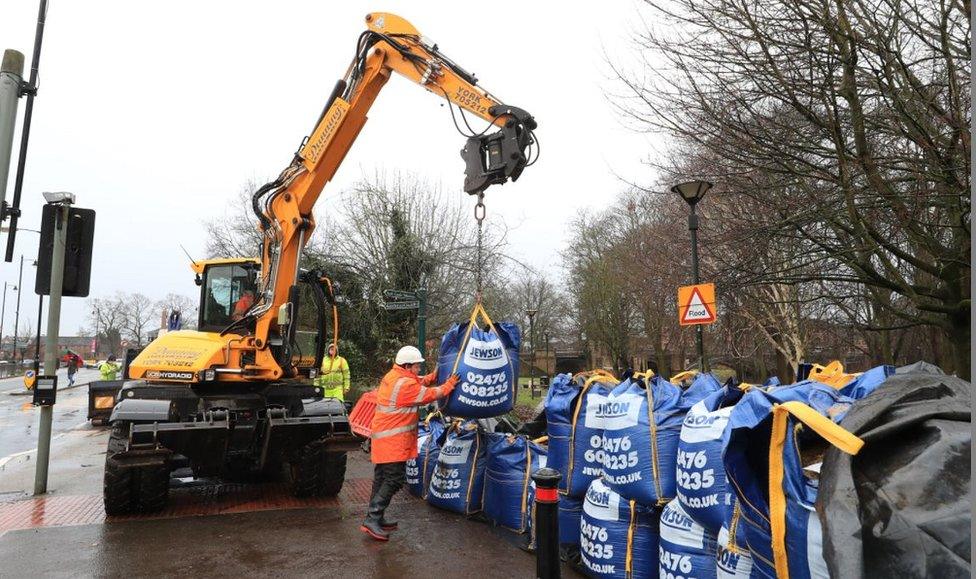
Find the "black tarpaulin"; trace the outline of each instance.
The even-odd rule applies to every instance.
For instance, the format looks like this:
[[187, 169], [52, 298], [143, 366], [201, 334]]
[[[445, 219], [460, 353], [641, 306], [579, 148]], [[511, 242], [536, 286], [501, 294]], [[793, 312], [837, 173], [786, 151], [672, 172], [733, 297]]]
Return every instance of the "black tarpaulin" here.
[[864, 439], [865, 447], [853, 457], [831, 448], [824, 457], [817, 508], [823, 526], [824, 553], [832, 578], [878, 577], [935, 577], [942, 579], [970, 576], [971, 383], [933, 371], [930, 365], [912, 365], [886, 380], [874, 393], [854, 405], [840, 425]]

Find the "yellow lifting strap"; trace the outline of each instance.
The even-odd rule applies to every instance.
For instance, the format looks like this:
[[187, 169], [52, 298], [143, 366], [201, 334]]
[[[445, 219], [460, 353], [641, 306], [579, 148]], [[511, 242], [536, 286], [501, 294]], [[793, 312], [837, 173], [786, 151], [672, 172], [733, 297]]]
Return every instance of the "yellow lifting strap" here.
[[668, 381], [673, 384], [678, 385], [685, 380], [692, 379], [699, 374], [699, 370], [690, 369], [678, 373], [671, 377]]
[[[490, 317], [482, 305], [480, 301], [477, 301], [471, 313], [466, 331], [453, 365], [451, 374], [456, 374], [459, 365], [470, 338], [471, 333], [477, 322], [479, 317], [483, 320], [496, 335], [500, 335]], [[516, 375], [514, 382], [517, 382], [518, 378]], [[513, 364], [509, 358], [509, 365]]]
[[826, 366], [814, 364], [808, 376], [808, 379], [814, 380], [831, 386], [836, 389], [841, 389], [857, 377], [860, 376], [860, 373], [845, 373], [843, 365], [840, 361], [834, 360]]
[[772, 548], [777, 579], [789, 579], [789, 572], [786, 545], [786, 512], [787, 502], [783, 485], [785, 474], [785, 466], [783, 457], [788, 429], [788, 420], [791, 415], [843, 452], [855, 456], [864, 445], [863, 440], [833, 422], [809, 406], [797, 400], [774, 405], [771, 438], [769, 449], [769, 505]]
[[589, 378], [595, 376], [602, 376], [608, 382], [612, 381], [616, 382], [617, 378], [610, 372], [601, 368], [590, 370], [582, 371], [573, 375], [573, 380], [583, 377]]

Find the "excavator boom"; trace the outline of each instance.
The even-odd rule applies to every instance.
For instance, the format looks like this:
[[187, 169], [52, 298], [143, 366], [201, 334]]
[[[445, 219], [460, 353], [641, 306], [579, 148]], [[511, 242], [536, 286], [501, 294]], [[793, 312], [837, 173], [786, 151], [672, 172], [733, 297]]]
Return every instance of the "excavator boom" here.
[[257, 294], [244, 313], [218, 332], [177, 333], [161, 336], [130, 364], [131, 377], [190, 382], [209, 381], [273, 381], [301, 377], [308, 369], [294, 365], [291, 347], [295, 337], [300, 255], [316, 226], [312, 211], [325, 185], [332, 179], [368, 118], [366, 114], [393, 72], [411, 80], [442, 99], [490, 123], [494, 131], [468, 135], [461, 153], [465, 166], [464, 190], [470, 194], [482, 196], [488, 186], [516, 180], [529, 164], [536, 122], [525, 110], [503, 102], [479, 86], [476, 78], [441, 53], [436, 45], [403, 18], [389, 13], [371, 13], [366, 16], [367, 29], [359, 36], [354, 57], [344, 77], [337, 82], [315, 126], [291, 162], [275, 180], [259, 188], [251, 198], [263, 238]]

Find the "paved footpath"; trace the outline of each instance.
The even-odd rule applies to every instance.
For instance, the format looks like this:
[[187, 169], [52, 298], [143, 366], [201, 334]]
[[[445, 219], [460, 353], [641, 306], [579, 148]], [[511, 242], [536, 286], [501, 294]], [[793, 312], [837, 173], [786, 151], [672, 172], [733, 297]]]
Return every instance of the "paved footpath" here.
[[[535, 557], [518, 548], [525, 537], [431, 507], [401, 491], [389, 512], [402, 526], [389, 543], [376, 543], [358, 531], [371, 488], [371, 466], [365, 453], [351, 452], [346, 484], [337, 498], [300, 500], [291, 497], [284, 485], [188, 484], [171, 490], [170, 505], [157, 515], [105, 517], [100, 494], [107, 429], [84, 425], [68, 431], [54, 441], [48, 495], [37, 498], [31, 496], [34, 466], [29, 453], [6, 463], [0, 473], [0, 577], [152, 577], [202, 573], [218, 577], [269, 575], [284, 577], [326, 576], [343, 577], [426, 577], [437, 574], [458, 577], [534, 577]], [[566, 567], [564, 577], [576, 576]]]

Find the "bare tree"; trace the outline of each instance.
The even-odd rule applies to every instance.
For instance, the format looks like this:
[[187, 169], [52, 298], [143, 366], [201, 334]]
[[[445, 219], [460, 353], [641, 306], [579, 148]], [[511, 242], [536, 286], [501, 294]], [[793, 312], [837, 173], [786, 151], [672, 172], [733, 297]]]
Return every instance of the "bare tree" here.
[[257, 219], [252, 210], [251, 195], [262, 185], [252, 178], [245, 182], [237, 195], [228, 203], [224, 214], [207, 222], [207, 255], [211, 258], [234, 258], [258, 256], [262, 241], [258, 226]]
[[634, 38], [644, 56], [639, 71], [614, 62], [614, 69], [626, 90], [613, 101], [638, 129], [661, 132], [670, 136], [671, 150], [651, 161], [666, 182], [697, 174], [714, 179], [728, 198], [750, 200], [763, 211], [750, 216], [740, 210], [738, 218], [754, 220], [749, 244], [776, 248], [789, 243], [788, 260], [769, 268], [747, 258], [735, 266], [748, 284], [825, 284], [819, 288], [849, 293], [853, 285], [863, 287], [872, 311], [885, 311], [875, 332], [922, 325], [939, 327], [953, 351], [951, 369], [968, 379], [970, 372], [970, 44], [969, 5], [960, 2], [890, 1], [752, 0], [730, 3], [719, 0], [678, 0], [668, 4], [649, 0], [650, 24]]
[[147, 333], [159, 312], [155, 302], [143, 294], [135, 293], [123, 295], [123, 313], [122, 332], [124, 337], [130, 341], [135, 343], [136, 347], [142, 347], [147, 341]]

